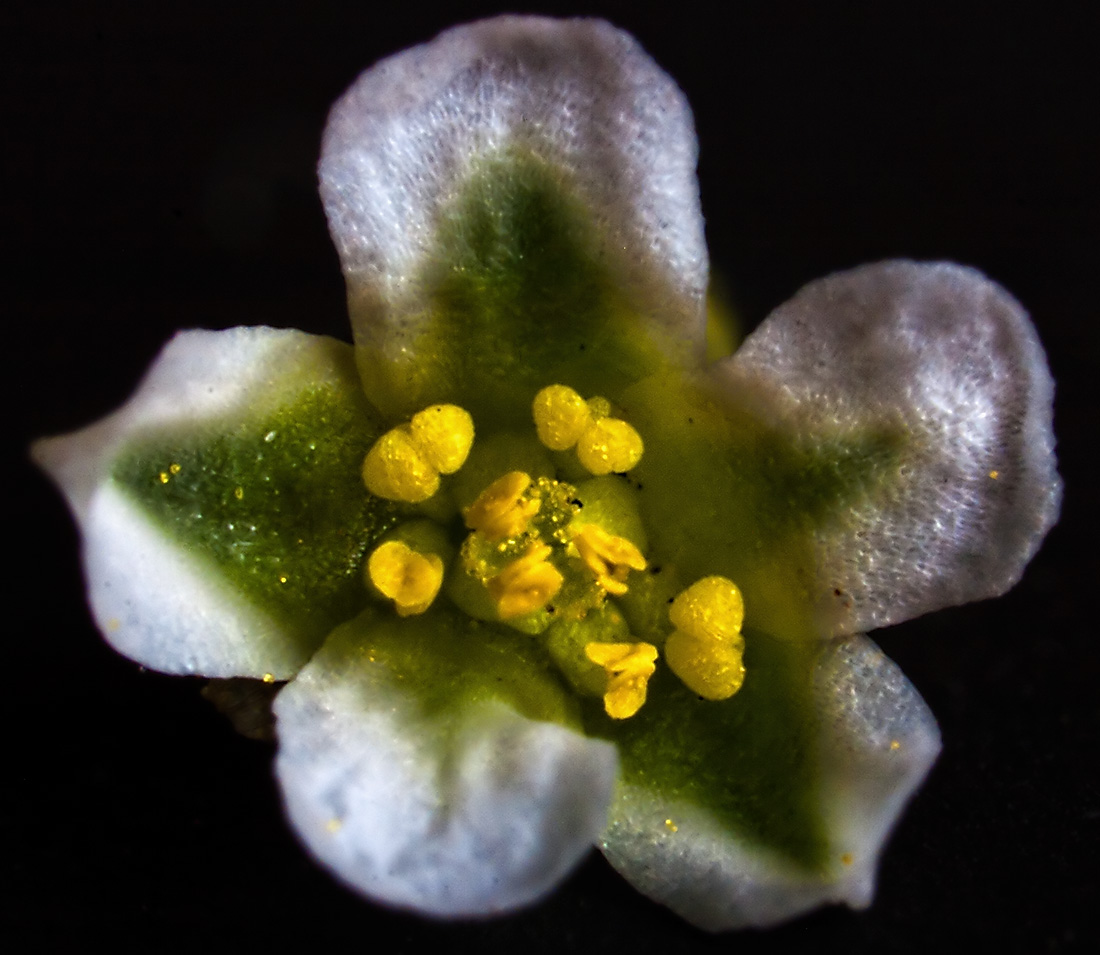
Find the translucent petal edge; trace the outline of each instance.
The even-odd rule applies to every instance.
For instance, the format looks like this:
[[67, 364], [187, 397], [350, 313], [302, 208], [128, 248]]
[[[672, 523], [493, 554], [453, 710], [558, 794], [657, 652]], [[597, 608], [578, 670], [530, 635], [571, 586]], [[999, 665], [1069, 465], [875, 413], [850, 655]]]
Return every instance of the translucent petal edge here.
[[641, 290], [656, 321], [703, 345], [707, 257], [695, 170], [697, 146], [689, 105], [673, 81], [649, 58], [631, 36], [600, 20], [506, 16], [449, 29], [431, 42], [394, 55], [364, 72], [330, 111], [319, 169], [322, 200], [349, 285], [356, 339], [376, 340], [387, 323], [415, 322], [424, 302], [415, 278], [430, 253], [437, 216], [480, 158], [498, 156], [514, 147], [529, 149], [559, 169], [591, 212], [612, 260], [626, 255], [625, 286]]
[[220, 331], [181, 331], [163, 348], [134, 394], [119, 411], [80, 431], [38, 441], [31, 447], [32, 459], [49, 474], [68, 502], [81, 532], [84, 569], [92, 613], [107, 642], [127, 657], [161, 672], [222, 677], [234, 676], [290, 678], [305, 661], [302, 648], [284, 632], [276, 620], [223, 583], [213, 566], [171, 539], [113, 486], [110, 467], [134, 438], [164, 428], [191, 428], [259, 413], [277, 405], [305, 385], [335, 377], [327, 357], [336, 342], [296, 331], [244, 327]]
[[939, 755], [940, 739], [936, 722], [912, 685], [869, 639], [857, 636], [832, 642], [823, 649], [815, 675], [815, 700], [820, 717], [821, 809], [830, 841], [832, 860], [824, 872], [805, 872], [753, 845], [751, 840], [720, 827], [709, 814], [690, 803], [666, 799], [639, 786], [621, 786], [612, 807], [612, 821], [600, 844], [608, 860], [640, 891], [706, 931], [773, 926], [828, 903], [845, 903], [854, 908], [866, 908], [873, 896], [879, 856], [903, 809]]
[[410, 693], [390, 684], [382, 669], [365, 660], [349, 665], [332, 664], [324, 648], [278, 696], [275, 706], [279, 744], [276, 769], [289, 821], [310, 853], [343, 882], [376, 901], [436, 917], [488, 916], [528, 905], [552, 889], [590, 849], [603, 828], [618, 763], [614, 748], [554, 724], [535, 722], [498, 703], [483, 703], [464, 711], [425, 718]]

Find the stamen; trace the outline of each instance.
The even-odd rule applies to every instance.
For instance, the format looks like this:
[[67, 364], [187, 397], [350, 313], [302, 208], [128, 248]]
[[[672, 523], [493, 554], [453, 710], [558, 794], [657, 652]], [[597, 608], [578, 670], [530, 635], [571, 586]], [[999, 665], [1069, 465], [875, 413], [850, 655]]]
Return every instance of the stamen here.
[[525, 501], [520, 499], [531, 484], [531, 477], [524, 472], [514, 471], [506, 474], [489, 485], [463, 513], [467, 527], [482, 534], [487, 540], [492, 541], [517, 537], [525, 531], [531, 518], [540, 510], [541, 500], [536, 497]]
[[665, 643], [665, 658], [671, 670], [694, 692], [708, 700], [721, 700], [729, 698], [741, 688], [745, 674], [743, 662], [744, 641], [740, 633], [744, 615], [743, 597], [736, 585], [725, 577], [714, 576], [701, 579], [677, 596], [669, 610], [670, 621], [676, 629]]
[[474, 434], [473, 420], [467, 411], [456, 405], [442, 404], [429, 407], [414, 415], [410, 423], [410, 431], [426, 460], [441, 474], [450, 474], [459, 470], [465, 462], [473, 444]]
[[647, 565], [644, 556], [635, 545], [625, 538], [609, 534], [595, 524], [586, 524], [574, 530], [572, 541], [585, 565], [595, 574], [600, 585], [606, 592], [620, 596], [628, 591], [625, 581], [630, 570], [644, 570]]
[[588, 405], [579, 393], [565, 385], [551, 385], [541, 390], [536, 396], [533, 403], [533, 415], [539, 439], [547, 448], [557, 451], [564, 451], [574, 446], [591, 421]]
[[366, 456], [362, 471], [363, 480], [368, 490], [377, 496], [389, 500], [417, 503], [427, 500], [435, 494], [439, 487], [439, 473], [426, 459], [406, 427], [398, 427], [388, 432], [376, 441]]
[[501, 619], [506, 620], [544, 609], [558, 592], [563, 584], [563, 578], [559, 571], [545, 559], [551, 554], [551, 547], [544, 544], [532, 543], [525, 555], [507, 565], [502, 572], [487, 582], [488, 591], [495, 602]]
[[576, 449], [578, 460], [588, 471], [595, 475], [627, 472], [637, 465], [644, 453], [644, 444], [638, 432], [628, 423], [620, 419], [607, 417], [600, 419], [588, 427], [577, 442]]
[[433, 405], [414, 415], [410, 423], [393, 428], [376, 441], [364, 459], [362, 474], [367, 489], [377, 496], [390, 500], [418, 503], [430, 499], [439, 489], [439, 474], [455, 473], [465, 461], [473, 444], [474, 432], [472, 417], [463, 409], [454, 405]]
[[369, 580], [383, 595], [394, 601], [398, 614], [403, 617], [423, 613], [431, 606], [442, 584], [444, 573], [443, 561], [435, 553], [421, 554], [397, 540], [391, 540], [379, 546], [370, 556], [367, 567]]
[[608, 676], [608, 684], [604, 696], [605, 712], [614, 719], [625, 719], [635, 715], [645, 702], [648, 680], [656, 670], [657, 647], [648, 643], [590, 643], [585, 646], [586, 657], [594, 663], [604, 668]]

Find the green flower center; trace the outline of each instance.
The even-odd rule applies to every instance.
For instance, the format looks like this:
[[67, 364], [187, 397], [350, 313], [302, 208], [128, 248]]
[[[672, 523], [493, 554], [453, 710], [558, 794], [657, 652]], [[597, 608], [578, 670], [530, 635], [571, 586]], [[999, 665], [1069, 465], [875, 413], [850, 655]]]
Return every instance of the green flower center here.
[[587, 400], [567, 386], [555, 384], [538, 391], [532, 403], [532, 416], [541, 447], [565, 457], [564, 465], [586, 478], [577, 483], [513, 468], [496, 475], [493, 462], [511, 441], [504, 435], [474, 470], [493, 477], [461, 511], [465, 535], [456, 551], [451, 530], [456, 518], [440, 497], [441, 475], [461, 471], [474, 447], [473, 419], [456, 405], [432, 405], [383, 435], [373, 444], [363, 464], [363, 480], [373, 495], [422, 506], [434, 516], [399, 526], [375, 547], [367, 563], [367, 583], [404, 617], [426, 612], [441, 592], [472, 618], [506, 625], [524, 634], [545, 638], [550, 656], [578, 691], [603, 697], [606, 713], [617, 720], [634, 716], [645, 702], [647, 682], [656, 670], [658, 645], [665, 646], [665, 662], [690, 689], [709, 701], [727, 699], [739, 690], [744, 680], [741, 594], [735, 583], [717, 575], [704, 578], [668, 600], [668, 630], [636, 639], [614, 601], [630, 594], [630, 574], [646, 572], [645, 531], [630, 490], [619, 477], [638, 465], [644, 453], [644, 439], [627, 421], [613, 415], [610, 402], [599, 396]]

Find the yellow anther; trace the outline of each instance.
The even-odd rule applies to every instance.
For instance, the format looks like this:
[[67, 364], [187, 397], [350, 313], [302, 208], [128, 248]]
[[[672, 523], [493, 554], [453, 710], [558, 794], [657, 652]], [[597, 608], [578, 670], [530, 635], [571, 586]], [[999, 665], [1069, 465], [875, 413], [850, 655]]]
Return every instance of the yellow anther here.
[[488, 581], [487, 585], [490, 595], [496, 603], [500, 619], [506, 620], [544, 609], [559, 591], [563, 583], [563, 577], [555, 567], [546, 560], [552, 551], [548, 545], [532, 543], [525, 555], [507, 565], [502, 572]]
[[524, 532], [530, 520], [540, 509], [541, 501], [537, 498], [523, 501], [522, 496], [533, 480], [527, 473], [514, 471], [506, 474], [485, 488], [473, 503], [463, 510], [466, 526], [483, 534], [486, 539], [493, 541], [515, 537]]
[[743, 662], [743, 641], [739, 635], [733, 643], [721, 643], [693, 636], [681, 630], [676, 630], [669, 637], [664, 646], [665, 659], [669, 667], [688, 688], [705, 699], [714, 701], [727, 699], [735, 694], [742, 686], [745, 674]]
[[375, 442], [364, 460], [362, 474], [365, 485], [375, 495], [390, 500], [418, 503], [430, 499], [438, 490], [440, 473], [450, 474], [459, 469], [465, 461], [473, 442], [474, 431], [471, 416], [461, 408], [453, 405], [434, 405], [416, 414], [408, 425], [402, 425], [390, 430]]
[[383, 595], [394, 601], [397, 612], [402, 617], [423, 613], [429, 608], [439, 591], [444, 575], [443, 561], [435, 553], [421, 554], [400, 541], [392, 540], [379, 546], [370, 556], [367, 567], [369, 580]]
[[597, 525], [588, 524], [581, 526], [574, 531], [572, 542], [585, 565], [595, 574], [599, 583], [604, 590], [614, 595], [621, 595], [627, 592], [626, 578], [630, 570], [645, 570], [647, 561], [637, 547], [627, 539], [609, 534]]
[[547, 448], [557, 451], [564, 451], [574, 446], [591, 421], [588, 405], [579, 393], [565, 385], [551, 385], [541, 390], [536, 396], [533, 403], [533, 415], [539, 439]]
[[384, 434], [371, 448], [364, 461], [362, 475], [367, 489], [379, 497], [392, 500], [416, 503], [429, 499], [439, 488], [439, 473], [426, 459], [406, 427], [398, 427]]
[[665, 658], [670, 668], [692, 691], [709, 700], [727, 699], [741, 689], [745, 673], [743, 662], [744, 641], [740, 633], [744, 615], [743, 599], [739, 589], [732, 581], [719, 575], [701, 579], [677, 596], [669, 610], [670, 621], [676, 629], [665, 643]]
[[646, 698], [647, 682], [655, 671], [656, 647], [648, 643], [594, 643], [585, 645], [585, 653], [589, 660], [605, 669], [608, 676], [608, 682], [604, 697], [605, 712], [614, 719], [625, 719], [634, 715], [644, 703]]
[[576, 444], [576, 451], [579, 461], [591, 474], [598, 475], [627, 472], [641, 460], [644, 449], [642, 438], [631, 425], [620, 419], [608, 417], [594, 422], [583, 433]]
[[674, 627], [700, 639], [707, 638], [716, 641], [723, 641], [739, 637], [744, 617], [744, 604], [740, 590], [732, 581], [720, 576], [711, 576], [699, 580], [678, 595], [669, 609], [669, 619]]
[[474, 437], [474, 427], [472, 417], [463, 408], [450, 404], [432, 405], [412, 417], [410, 424], [410, 431], [423, 456], [434, 469], [443, 474], [450, 474], [459, 470], [465, 462], [472, 446]]

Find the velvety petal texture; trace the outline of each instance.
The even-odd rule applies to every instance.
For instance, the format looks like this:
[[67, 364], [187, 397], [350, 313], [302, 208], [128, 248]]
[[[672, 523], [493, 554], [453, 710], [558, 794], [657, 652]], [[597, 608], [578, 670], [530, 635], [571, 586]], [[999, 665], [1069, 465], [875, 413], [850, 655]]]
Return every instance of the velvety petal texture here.
[[[603, 829], [618, 764], [614, 748], [552, 721], [556, 692], [549, 680], [523, 668], [521, 654], [510, 654], [498, 664], [487, 659], [483, 633], [454, 631], [445, 618], [421, 626], [416, 619], [401, 624], [354, 623], [338, 630], [275, 703], [280, 748], [276, 766], [290, 820], [310, 851], [343, 880], [377, 900], [438, 916], [486, 915], [526, 905], [551, 889], [591, 847]], [[419, 652], [443, 639], [464, 647], [446, 664], [447, 649], [426, 662]], [[511, 701], [493, 695], [509, 684], [520, 689]], [[472, 699], [465, 695], [483, 682], [488, 690]], [[436, 693], [439, 680], [448, 683], [445, 699]]]
[[692, 802], [674, 803], [639, 784], [621, 785], [612, 808], [613, 821], [600, 844], [610, 862], [643, 893], [668, 906], [694, 924], [713, 931], [750, 926], [763, 927], [785, 921], [828, 902], [841, 902], [860, 909], [870, 903], [879, 854], [906, 801], [920, 784], [939, 752], [940, 740], [935, 720], [911, 684], [871, 641], [859, 636], [828, 644], [820, 654], [815, 673], [814, 699], [821, 722], [815, 758], [821, 768], [816, 800], [827, 831], [828, 857], [817, 871], [797, 865], [760, 846], [752, 833], [738, 833]]
[[[434, 364], [446, 375], [447, 359], [434, 360], [433, 320], [446, 310], [451, 335], [462, 329], [467, 354], [452, 358], [472, 372], [483, 348], [508, 357], [498, 345], [517, 321], [516, 339], [537, 336], [543, 343], [561, 340], [578, 309], [590, 333], [627, 311], [634, 326], [660, 332], [665, 353], [699, 356], [703, 343], [707, 263], [695, 170], [697, 148], [690, 111], [681, 92], [627, 34], [597, 20], [554, 21], [535, 17], [502, 17], [446, 31], [431, 43], [402, 52], [365, 72], [331, 110], [320, 166], [321, 193], [348, 283], [355, 340], [369, 360], [363, 377], [369, 394], [385, 410], [391, 399], [373, 378], [393, 374], [415, 377]], [[569, 223], [566, 247], [541, 231], [556, 218]], [[491, 309], [495, 338], [477, 335], [478, 316]], [[605, 309], [586, 306], [609, 295], [616, 300]], [[482, 275], [473, 291], [461, 278]], [[518, 373], [490, 367], [489, 375]], [[417, 348], [417, 366], [409, 362], [411, 348]], [[570, 347], [574, 362], [586, 358]]]
[[364, 589], [358, 566], [365, 546], [393, 520], [389, 503], [369, 500], [358, 477], [358, 461], [376, 433], [360, 393], [350, 347], [331, 339], [269, 328], [239, 328], [221, 332], [182, 332], [166, 346], [129, 402], [115, 414], [73, 435], [38, 441], [32, 454], [61, 487], [80, 526], [89, 600], [99, 627], [113, 647], [142, 664], [170, 673], [286, 679], [294, 674], [336, 622], [362, 604]]
[[1027, 314], [1007, 292], [975, 270], [948, 263], [895, 261], [865, 266], [811, 283], [771, 315], [717, 371], [725, 385], [762, 407], [807, 446], [842, 437], [872, 436], [891, 458], [888, 476], [817, 530], [822, 606], [833, 632], [851, 633], [895, 623], [946, 606], [999, 595], [1015, 584], [1059, 513], [1062, 485], [1055, 469], [1052, 417], [1053, 384], [1043, 351]]

